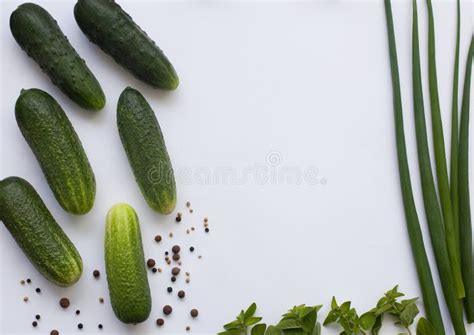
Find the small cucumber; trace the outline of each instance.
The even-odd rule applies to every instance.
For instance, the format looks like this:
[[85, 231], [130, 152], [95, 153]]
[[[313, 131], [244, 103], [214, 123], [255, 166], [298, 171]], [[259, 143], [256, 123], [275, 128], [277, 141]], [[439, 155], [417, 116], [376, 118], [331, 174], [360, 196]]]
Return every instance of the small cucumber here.
[[148, 103], [139, 91], [128, 87], [122, 93], [119, 99], [117, 109], [117, 122], [119, 134], [136, 180], [145, 199], [150, 207], [161, 214], [168, 214], [172, 212], [176, 205], [176, 187], [173, 170], [162, 133], [159, 124], [153, 111]]
[[40, 273], [47, 279], [57, 285], [65, 287], [70, 286], [79, 280], [83, 270], [82, 260], [77, 250], [53, 217], [34, 188], [24, 179], [17, 177], [10, 177], [0, 181], [0, 218], [25, 254]]
[[56, 198], [62, 207], [67, 211], [74, 214], [86, 214], [93, 206], [96, 188], [94, 175], [81, 143], [72, 125], [60, 105], [47, 93], [38, 89], [30, 89], [22, 91], [16, 103], [15, 111], [17, 123], [23, 135], [36, 157]]
[[74, 16], [80, 28], [90, 41], [98, 45], [104, 52], [108, 54], [119, 64], [126, 68], [139, 79], [154, 87], [169, 90], [175, 90], [180, 82], [172, 65], [157, 45], [132, 19], [114, 0], [79, 0], [74, 9]]
[[54, 19], [46, 10], [39, 6], [31, 3], [21, 4], [10, 16], [10, 29], [16, 41], [25, 52], [40, 65], [41, 69], [49, 76], [53, 83], [59, 87], [66, 95], [82, 107], [92, 110], [101, 110], [105, 104], [105, 97], [100, 84], [69, 42]]
[[110, 298], [113, 310], [119, 320], [125, 323], [131, 323], [136, 324], [144, 321], [148, 318], [151, 311], [151, 298], [146, 269], [139, 222], [137, 215], [133, 208], [126, 204], [117, 204], [109, 210], [106, 221], [105, 244], [105, 259], [107, 276]]

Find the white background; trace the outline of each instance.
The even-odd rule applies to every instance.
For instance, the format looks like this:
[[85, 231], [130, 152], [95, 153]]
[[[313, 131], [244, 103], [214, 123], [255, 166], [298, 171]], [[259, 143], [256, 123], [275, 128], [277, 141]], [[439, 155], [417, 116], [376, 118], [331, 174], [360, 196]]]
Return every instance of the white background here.
[[[140, 83], [85, 38], [73, 19], [73, 1], [34, 1], [44, 6], [58, 21], [62, 29], [99, 79], [108, 99], [105, 109], [96, 113], [80, 109], [60, 92], [16, 44], [8, 28], [9, 15], [21, 1], [3, 1], [0, 5], [0, 71], [1, 75], [0, 124], [1, 178], [16, 174], [30, 181], [79, 250], [84, 260], [84, 274], [76, 286], [62, 290], [45, 281], [32, 267], [4, 227], [0, 226], [1, 278], [0, 333], [47, 333], [55, 327], [63, 334], [77, 332], [76, 323], [85, 323], [83, 333], [96, 332], [99, 321], [105, 325], [104, 333], [180, 333], [190, 324], [194, 333], [214, 333], [254, 300], [259, 306], [258, 313], [271, 323], [294, 304], [325, 304], [319, 319], [324, 320], [332, 294], [340, 300], [351, 299], [361, 312], [373, 306], [382, 293], [396, 284], [411, 297], [420, 294], [407, 236], [398, 182], [392, 115], [392, 99], [383, 1], [232, 2], [204, 1], [163, 2], [121, 1], [125, 10], [156, 40], [174, 64], [182, 82], [176, 92], [164, 93]], [[82, 217], [68, 215], [56, 202], [35, 159], [17, 127], [14, 116], [14, 104], [22, 88], [38, 87], [51, 93], [65, 109], [81, 139], [97, 178], [97, 196], [93, 211]], [[185, 214], [180, 226], [174, 224], [174, 216], [162, 217], [147, 207], [133, 178], [117, 132], [115, 110], [118, 97], [127, 84], [139, 89], [153, 106], [163, 130], [175, 170], [189, 175], [178, 180], [178, 209]], [[166, 271], [149, 277], [153, 296], [153, 311], [147, 323], [128, 327], [114, 318], [108, 299], [103, 258], [104, 219], [108, 209], [117, 202], [129, 202], [139, 213], [146, 257], [155, 257]], [[408, 146], [415, 194], [430, 260], [432, 256], [421, 200], [415, 147], [411, 95], [411, 2], [395, 2], [394, 10]], [[455, 3], [435, 2], [439, 87], [447, 140], [450, 135], [450, 113], [455, 24]], [[196, 253], [183, 252], [183, 270], [191, 272], [192, 282], [186, 286], [182, 274], [174, 287], [187, 290], [185, 302], [165, 293], [169, 282], [169, 268], [163, 265], [163, 252], [173, 244], [196, 247]], [[318, 184], [266, 181], [251, 173], [254, 167], [267, 167], [276, 174], [289, 167], [318, 172]], [[464, 76], [467, 47], [472, 31], [472, 2], [462, 4], [461, 80]], [[419, 1], [423, 73], [426, 78], [426, 2]], [[164, 329], [157, 329], [154, 322], [168, 302], [175, 308]], [[229, 168], [239, 180], [219, 182], [211, 177]], [[172, 231], [176, 235], [158, 246], [152, 239], [157, 232], [165, 236]], [[56, 303], [63, 295], [70, 298], [73, 306], [65, 312]], [[202, 217], [209, 215], [211, 234], [203, 234]], [[201, 311], [198, 320], [190, 320], [189, 310], [195, 306]], [[38, 329], [30, 327], [36, 313], [42, 316]], [[91, 277], [95, 267], [103, 271], [99, 282]], [[195, 213], [186, 213], [185, 202], [191, 200]], [[34, 284], [22, 287], [18, 281], [30, 277]], [[194, 225], [197, 231], [187, 236], [185, 230]], [[386, 327], [384, 334], [395, 334], [395, 328]], [[80, 318], [73, 314], [76, 307], [82, 310]], [[100, 296], [107, 298], [104, 305], [97, 303]], [[35, 286], [43, 289], [40, 296], [34, 292]], [[442, 297], [441, 300], [447, 326], [448, 320]], [[324, 329], [324, 334], [338, 333], [334, 330]], [[31, 302], [24, 304], [23, 296], [29, 296]], [[438, 285], [434, 261], [432, 267]]]

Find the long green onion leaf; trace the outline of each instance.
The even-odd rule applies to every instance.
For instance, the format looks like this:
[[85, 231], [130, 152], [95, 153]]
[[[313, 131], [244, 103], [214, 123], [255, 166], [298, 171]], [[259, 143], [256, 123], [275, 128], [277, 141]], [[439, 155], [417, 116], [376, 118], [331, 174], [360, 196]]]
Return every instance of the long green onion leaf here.
[[428, 48], [429, 80], [429, 85], [431, 108], [433, 138], [435, 158], [438, 186], [446, 234], [447, 245], [456, 287], [458, 298], [464, 298], [465, 292], [462, 277], [460, 261], [460, 254], [458, 240], [459, 240], [454, 221], [449, 184], [443, 131], [438, 92], [435, 49], [435, 42], [434, 19], [431, 0], [427, 0], [428, 10]]
[[444, 335], [445, 333], [435, 288], [426, 252], [424, 247], [423, 238], [419, 222], [413, 195], [405, 141], [399, 73], [391, 4], [391, 0], [385, 0], [385, 8], [387, 24], [388, 40], [391, 71], [396, 140], [398, 163], [402, 196], [405, 210], [406, 222], [413, 255], [419, 280], [426, 312], [427, 319], [432, 323], [436, 330], [438, 335]]
[[417, 0], [413, 0], [412, 54], [412, 68], [413, 88], [414, 110], [419, 166], [425, 211], [429, 228], [431, 239], [445, 300], [450, 314], [454, 329], [457, 335], [466, 334], [463, 319], [463, 311], [458, 299], [452, 270], [446, 243], [446, 235], [444, 230], [442, 214], [437, 195], [436, 188], [431, 165], [424, 108], [420, 59], [418, 23]]
[[472, 229], [470, 207], [469, 182], [469, 171], [468, 173], [469, 161], [468, 155], [469, 147], [469, 125], [471, 82], [472, 63], [474, 54], [474, 35], [471, 40], [466, 66], [461, 113], [460, 138], [459, 143], [459, 212], [461, 257], [464, 283], [466, 288], [466, 296], [464, 302], [467, 318], [469, 323], [474, 323], [474, 277], [472, 247]]
[[459, 128], [459, 119], [458, 115], [459, 111], [458, 100], [459, 72], [459, 62], [460, 40], [460, 22], [461, 18], [460, 9], [460, 0], [457, 0], [457, 15], [456, 38], [455, 57], [454, 61], [453, 80], [452, 98], [451, 123], [452, 128], [451, 131], [451, 150], [450, 173], [450, 188], [453, 213], [454, 227], [457, 239], [457, 243], [459, 246], [459, 202], [458, 195], [459, 197], [458, 184], [458, 157], [459, 135], [458, 126]]

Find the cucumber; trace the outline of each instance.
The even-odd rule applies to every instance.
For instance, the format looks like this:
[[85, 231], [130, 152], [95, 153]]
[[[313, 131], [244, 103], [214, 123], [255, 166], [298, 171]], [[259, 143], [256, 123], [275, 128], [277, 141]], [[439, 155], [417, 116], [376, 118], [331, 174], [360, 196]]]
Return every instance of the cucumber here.
[[38, 89], [31, 89], [22, 91], [16, 103], [15, 110], [17, 123], [23, 135], [36, 157], [56, 198], [62, 207], [67, 211], [74, 214], [86, 214], [93, 206], [96, 189], [95, 178], [88, 160], [81, 143], [72, 125], [59, 104], [47, 93]]
[[176, 205], [176, 187], [173, 170], [161, 130], [155, 115], [150, 106], [141, 93], [132, 88], [127, 87], [122, 93], [119, 99], [117, 109], [117, 124], [120, 137], [136, 180], [143, 195], [149, 206], [156, 211], [162, 214], [168, 214], [172, 212]]
[[55, 220], [34, 188], [24, 179], [17, 177], [10, 177], [0, 181], [0, 218], [19, 246], [39, 272], [47, 279], [57, 285], [65, 287], [70, 286], [77, 282], [81, 276], [83, 267], [81, 258], [75, 247]]
[[98, 45], [104, 52], [108, 54], [119, 64], [126, 68], [136, 77], [154, 87], [167, 90], [175, 90], [179, 83], [178, 77], [171, 63], [155, 43], [132, 19], [115, 1], [107, 0], [79, 0], [74, 9], [74, 14], [77, 24], [90, 41]]
[[13, 36], [22, 49], [39, 64], [41, 68], [60, 89], [70, 98], [82, 107], [92, 110], [101, 110], [105, 104], [105, 97], [100, 84], [69, 42], [54, 19], [46, 10], [39, 6], [31, 3], [21, 4], [10, 16], [10, 28]]
[[149, 317], [151, 310], [151, 298], [146, 269], [139, 222], [137, 215], [133, 208], [126, 204], [117, 204], [109, 210], [106, 221], [105, 244], [105, 259], [107, 278], [111, 303], [114, 312], [118, 319], [125, 323], [131, 323], [136, 324], [144, 321]]

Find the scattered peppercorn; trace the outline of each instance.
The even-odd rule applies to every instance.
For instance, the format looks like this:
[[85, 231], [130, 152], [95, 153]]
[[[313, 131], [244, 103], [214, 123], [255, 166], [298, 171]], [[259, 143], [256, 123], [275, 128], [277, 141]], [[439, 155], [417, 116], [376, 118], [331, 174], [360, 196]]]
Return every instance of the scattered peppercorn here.
[[190, 283], [190, 278], [188, 278], [190, 277], [186, 278], [185, 282], [186, 280], [186, 283]]
[[204, 219], [205, 224], [206, 223], [208, 222], [208, 218], [206, 216]]
[[176, 222], [181, 222], [182, 219], [181, 216], [177, 216], [176, 218]]
[[157, 268], [152, 268], [152, 272], [155, 273], [158, 271]]
[[190, 329], [190, 326], [187, 326], [186, 329], [186, 331], [190, 331], [191, 327]]
[[178, 292], [178, 296], [181, 300], [182, 299], [185, 297], [185, 291], [181, 290]]
[[59, 335], [59, 332], [56, 330], [52, 330], [50, 333], [50, 335]]
[[179, 261], [177, 262], [180, 267], [182, 265], [182, 261]]
[[186, 207], [188, 207], [188, 209], [191, 205], [192, 204], [188, 201], [187, 203], [186, 201]]
[[78, 315], [80, 314], [80, 310], [76, 310], [75, 314]]
[[191, 227], [191, 231], [195, 231], [195, 227]]
[[33, 327], [37, 327], [38, 323], [35, 321], [33, 321], [32, 324]]
[[172, 287], [168, 287], [167, 290], [168, 293], [170, 293], [174, 290], [173, 289]]
[[202, 255], [200, 255], [199, 254], [198, 259], [202, 259]]
[[190, 252], [194, 252], [195, 248], [192, 246], [189, 248]]
[[102, 324], [98, 324], [98, 328], [101, 329], [103, 329], [103, 325]]
[[29, 298], [28, 297], [24, 297], [23, 300], [25, 303], [28, 302]]
[[35, 316], [36, 320], [40, 320], [40, 318], [41, 318], [39, 314], [38, 314]]
[[189, 277], [190, 276], [190, 272], [186, 272], [185, 275]]
[[177, 276], [180, 272], [180, 268], [176, 267], [173, 267], [172, 272], [171, 270], [172, 275]]
[[156, 235], [155, 238], [154, 238], [157, 243], [161, 242], [162, 238], [161, 235]]
[[77, 325], [78, 329], [83, 329], [83, 325], [84, 324], [80, 323]]
[[104, 299], [105, 298], [101, 297], [100, 296], [99, 301], [102, 305], [104, 303]]
[[169, 254], [169, 252], [167, 251], [165, 251], [165, 256], [168, 256]]
[[32, 281], [31, 280], [31, 279], [28, 278], [26, 281], [29, 285]]
[[150, 259], [147, 260], [147, 265], [149, 268], [153, 268], [154, 267], [156, 263], [155, 260], [150, 258]]
[[70, 302], [68, 298], [61, 298], [59, 302], [60, 306], [63, 308], [68, 308], [70, 306]]
[[186, 233], [189, 234], [190, 232], [189, 228], [188, 230], [187, 228]]
[[210, 233], [208, 232], [210, 231], [208, 227], [206, 227], [205, 230], [206, 233]]
[[178, 217], [182, 217], [182, 213], [180, 212], [178, 212], [177, 215]]
[[171, 238], [173, 237], [173, 233], [171, 231], [169, 234], [170, 239]]
[[180, 246], [176, 245], [175, 244], [172, 248], [172, 252], [175, 254], [179, 253], [181, 249], [180, 250]]
[[25, 281], [23, 280], [21, 280], [20, 283], [21, 285], [25, 285]]
[[192, 214], [193, 213], [193, 209], [191, 209], [188, 211]]
[[39, 288], [37, 288], [35, 289], [36, 293], [41, 293], [41, 289]]
[[172, 258], [173, 258], [174, 261], [179, 261], [180, 259], [180, 255], [178, 254], [173, 254]]
[[164, 325], [164, 319], [160, 318], [159, 317], [156, 321], [157, 326], [161, 326], [160, 327]]
[[96, 269], [96, 270], [93, 271], [93, 277], [95, 278], [99, 278], [100, 276], [100, 271]]
[[172, 313], [172, 307], [169, 305], [165, 305], [163, 308], [163, 313], [166, 315], [168, 315]]
[[172, 276], [171, 279], [172, 282], [175, 282], [176, 281], [176, 277], [174, 276]]
[[197, 309], [192, 309], [190, 313], [193, 318], [196, 318], [197, 317], [199, 313]]

